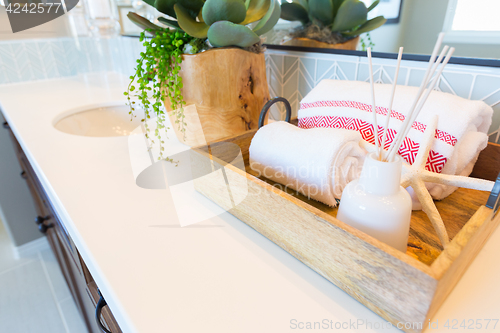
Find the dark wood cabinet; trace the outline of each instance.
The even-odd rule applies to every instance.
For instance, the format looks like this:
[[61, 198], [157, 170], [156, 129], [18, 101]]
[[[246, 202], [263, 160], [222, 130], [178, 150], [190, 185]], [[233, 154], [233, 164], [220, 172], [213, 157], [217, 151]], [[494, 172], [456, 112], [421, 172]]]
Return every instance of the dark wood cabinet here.
[[[84, 321], [89, 333], [100, 333], [101, 331], [96, 320], [96, 308], [99, 298], [98, 287], [78, 251], [52, 204], [36, 174], [13, 133], [6, 122], [4, 128], [8, 130], [20, 165], [20, 176], [25, 179], [33, 200], [38, 217], [34, 217], [34, 221], [33, 227], [38, 227], [46, 236], [52, 250], [57, 260], [70, 291]], [[122, 332], [109, 308], [105, 307], [102, 311], [100, 320], [103, 326], [109, 331], [113, 333], [120, 333]]]

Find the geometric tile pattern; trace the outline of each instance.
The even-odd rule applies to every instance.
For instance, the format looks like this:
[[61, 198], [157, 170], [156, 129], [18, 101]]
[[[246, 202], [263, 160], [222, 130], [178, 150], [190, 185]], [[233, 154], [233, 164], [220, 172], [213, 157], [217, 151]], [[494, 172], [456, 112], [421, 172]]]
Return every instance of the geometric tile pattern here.
[[[5, 84], [72, 76], [82, 73], [102, 71], [114, 71], [129, 75], [133, 74], [137, 59], [144, 48], [137, 38], [122, 37], [108, 38], [79, 37], [81, 38], [66, 38], [11, 41], [0, 41], [0, 84]], [[272, 50], [268, 49], [266, 53], [266, 70], [271, 96], [281, 96], [287, 98], [291, 103], [294, 116], [296, 116], [300, 101], [310, 91], [323, 79], [368, 81], [368, 67], [365, 57], [342, 55]], [[495, 110], [492, 125], [489, 132], [490, 141], [500, 143], [500, 68], [496, 68], [462, 65], [448, 65], [438, 83], [437, 89], [469, 99], [483, 100]], [[402, 60], [397, 84], [403, 85], [419, 86], [426, 67], [426, 62]], [[374, 79], [378, 83], [391, 83], [395, 70], [395, 61], [389, 59], [373, 58]], [[270, 111], [274, 118], [283, 117], [284, 110], [281, 105]]]
[[133, 73], [137, 58], [142, 50], [142, 46], [136, 38], [128, 38], [124, 37], [118, 38], [102, 39], [85, 37], [83, 38], [67, 38], [45, 39], [13, 41], [0, 41], [0, 84], [6, 84], [73, 76], [83, 73], [103, 71], [114, 71], [127, 74]]
[[[287, 98], [292, 106], [292, 114], [296, 117], [302, 98], [323, 79], [369, 81], [369, 75], [367, 59], [363, 57], [343, 55], [274, 50], [267, 49], [266, 53], [267, 77], [272, 97], [279, 96]], [[494, 109], [493, 121], [489, 131], [489, 141], [500, 143], [500, 68], [478, 66], [448, 64], [438, 82], [436, 90], [460, 96], [464, 98], [484, 101]], [[419, 86], [427, 66], [426, 62], [402, 60], [398, 80], [398, 85]], [[395, 60], [389, 59], [373, 58], [373, 69], [375, 82], [392, 84], [395, 71]], [[451, 137], [446, 137], [446, 133], [441, 133], [442, 136], [437, 138], [453, 141]], [[275, 118], [283, 119], [283, 115], [274, 113]]]

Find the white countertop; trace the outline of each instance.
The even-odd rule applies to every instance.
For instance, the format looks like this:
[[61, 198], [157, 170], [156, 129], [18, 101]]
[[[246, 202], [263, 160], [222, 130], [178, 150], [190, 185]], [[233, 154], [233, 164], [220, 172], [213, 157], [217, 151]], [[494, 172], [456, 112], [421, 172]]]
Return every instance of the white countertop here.
[[[128, 137], [97, 138], [76, 136], [60, 132], [53, 127], [54, 119], [71, 109], [97, 103], [124, 100], [123, 92], [128, 82], [127, 78], [115, 73], [97, 73], [79, 77], [0, 86], [0, 103], [1, 109], [47, 191], [65, 225], [124, 332], [156, 333], [179, 332], [293, 332], [307, 330], [294, 327], [293, 323], [320, 322], [360, 323], [359, 327], [340, 329], [345, 332], [396, 332], [396, 328], [386, 329], [368, 329], [361, 321], [381, 324], [385, 321], [273, 243], [228, 213], [223, 214], [187, 227], [180, 227], [172, 215], [172, 203], [167, 190], [149, 190], [136, 185], [130, 159]], [[497, 261], [500, 250], [500, 229], [496, 231], [432, 321], [438, 320], [439, 328], [428, 332], [468, 331], [459, 327], [461, 320], [500, 319], [500, 266]], [[197, 207], [215, 211], [213, 203], [197, 193], [190, 193]], [[457, 330], [449, 330], [442, 326], [448, 320], [458, 320]], [[172, 134], [166, 145], [182, 147]], [[500, 331], [500, 323], [493, 330], [493, 322], [487, 331]], [[335, 331], [324, 328], [316, 331]]]

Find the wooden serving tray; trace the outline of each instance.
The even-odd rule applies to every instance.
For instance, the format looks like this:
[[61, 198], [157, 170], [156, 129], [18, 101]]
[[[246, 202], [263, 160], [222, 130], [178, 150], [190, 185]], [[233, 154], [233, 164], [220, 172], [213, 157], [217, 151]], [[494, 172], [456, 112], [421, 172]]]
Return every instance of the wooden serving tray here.
[[[249, 145], [256, 131], [249, 131], [242, 135], [228, 138], [203, 147], [193, 148], [192, 161], [198, 175], [194, 182], [196, 190], [212, 200], [346, 292], [392, 324], [421, 322], [423, 324], [434, 315], [500, 221], [500, 214], [493, 214], [493, 210], [484, 206], [490, 193], [466, 189], [459, 189], [447, 198], [436, 203], [451, 239], [450, 244], [444, 250], [426, 214], [420, 211], [412, 213], [410, 236], [406, 254], [399, 251], [336, 219], [337, 208], [333, 209], [291, 190], [284, 191], [273, 182], [264, 178], [258, 178], [249, 166]], [[490, 144], [478, 161], [472, 176], [494, 180], [500, 165], [500, 146]], [[222, 176], [202, 177], [219, 170]], [[420, 328], [411, 328], [405, 332], [421, 332]], [[234, 198], [244, 198], [241, 202]]]

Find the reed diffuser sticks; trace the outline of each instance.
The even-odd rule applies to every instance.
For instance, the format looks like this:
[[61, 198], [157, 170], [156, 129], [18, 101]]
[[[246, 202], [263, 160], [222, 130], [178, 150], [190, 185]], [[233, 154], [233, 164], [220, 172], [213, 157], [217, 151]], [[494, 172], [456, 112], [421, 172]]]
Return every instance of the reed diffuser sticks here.
[[[403, 124], [402, 128], [394, 140], [388, 152], [388, 157], [393, 156], [387, 160], [392, 160], [392, 159], [399, 149], [406, 135], [409, 131], [419, 112], [423, 105], [422, 100], [419, 100], [424, 92], [425, 87], [427, 87], [429, 81], [432, 77], [436, 71], [437, 67], [441, 61], [449, 47], [445, 46], [439, 56], [436, 62], [431, 65], [429, 62], [430, 71], [426, 73], [422, 82], [421, 87], [418, 92], [413, 104], [410, 112], [408, 116], [405, 120]], [[401, 132], [406, 134], [403, 136], [398, 135]], [[413, 118], [412, 114], [415, 114], [415, 117]], [[428, 90], [429, 93], [432, 90]], [[415, 109], [419, 111], [415, 112]]]
[[393, 84], [391, 94], [388, 115], [387, 113], [384, 129], [384, 134], [381, 145], [379, 153], [379, 160], [382, 160], [383, 156], [382, 157], [382, 152], [384, 152], [385, 143], [387, 138], [388, 132], [388, 128], [390, 119], [392, 112], [392, 107], [396, 89], [398, 78], [400, 66], [401, 61], [404, 47], [400, 47], [399, 50], [396, 68], [395, 75], [393, 80]]
[[375, 99], [373, 75], [371, 49], [367, 49], [371, 89], [374, 132], [375, 137], [376, 155], [380, 161], [388, 162], [393, 160], [423, 107], [430, 94], [435, 88], [444, 69], [451, 57], [455, 49], [445, 46], [437, 57], [445, 33], [440, 33], [429, 61], [429, 63], [422, 82], [408, 113], [399, 131], [390, 146], [388, 150], [384, 149], [388, 131], [390, 117], [392, 112], [392, 108], [403, 50], [402, 46], [399, 51], [392, 91], [390, 99], [389, 110], [386, 116], [384, 131], [381, 145], [379, 145], [378, 130]]
[[372, 107], [373, 122], [375, 139], [375, 145], [377, 148], [377, 155], [379, 155], [379, 150], [378, 129], [377, 119], [376, 106], [375, 98], [374, 85], [373, 73], [372, 60], [371, 49], [369, 46], [367, 50], [369, 68], [370, 86], [371, 89]]

